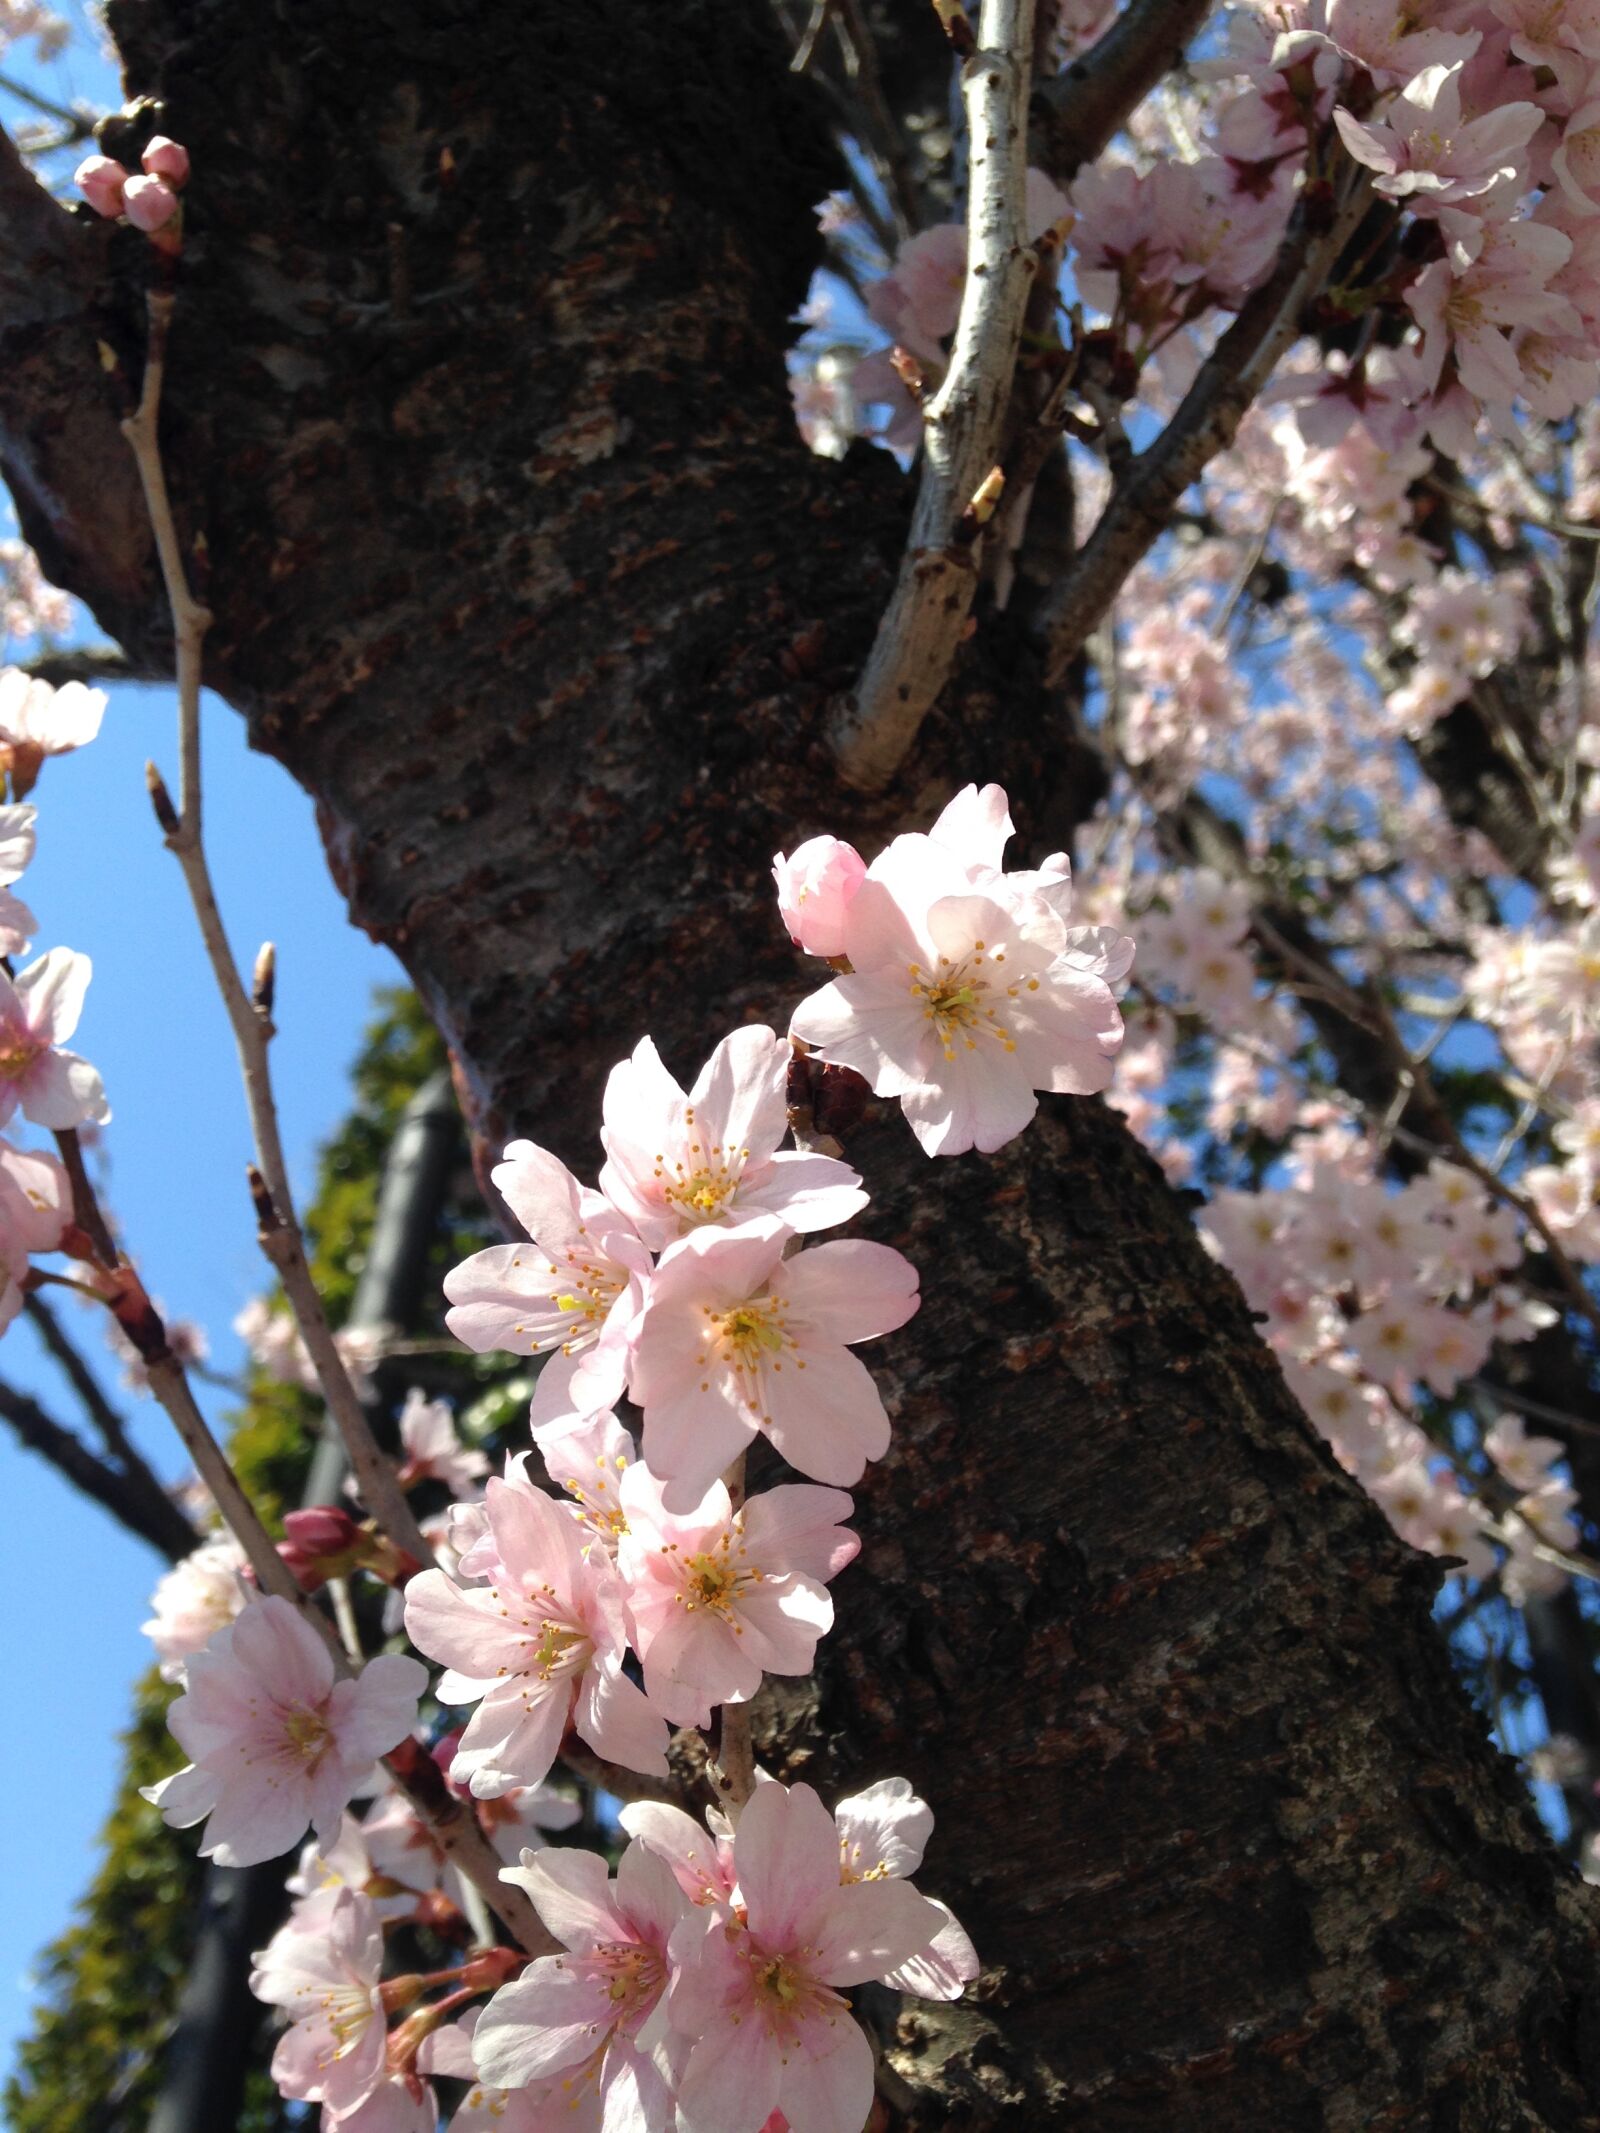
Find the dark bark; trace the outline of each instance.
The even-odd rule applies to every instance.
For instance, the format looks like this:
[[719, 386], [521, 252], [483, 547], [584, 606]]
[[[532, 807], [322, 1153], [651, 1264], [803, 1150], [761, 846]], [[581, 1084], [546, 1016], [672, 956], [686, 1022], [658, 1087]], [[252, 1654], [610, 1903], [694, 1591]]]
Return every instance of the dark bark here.
[[[765, 16], [742, 0], [511, 10], [463, 0], [345, 0], [334, 10], [203, 0], [123, 0], [111, 10], [135, 89], [160, 93], [197, 162], [166, 434], [181, 513], [210, 555], [208, 671], [317, 799], [331, 860], [358, 921], [398, 949], [446, 1029], [481, 1143], [527, 1131], [589, 1168], [602, 1073], [648, 1029], [683, 1073], [747, 1013], [781, 1022], [804, 983], [771, 909], [770, 854], [823, 826], [872, 848], [972, 775], [1008, 781], [1038, 850], [1075, 815], [1076, 766], [1050, 730], [1032, 653], [990, 617], [895, 791], [870, 800], [839, 788], [821, 736], [827, 703], [855, 672], [896, 565], [907, 495], [887, 458], [812, 462], [792, 434], [781, 351], [814, 254], [809, 205], [832, 180], [820, 125]], [[765, 1736], [776, 1766], [827, 1784], [905, 1770], [941, 1817], [925, 1880], [966, 1917], [990, 1968], [965, 2006], [887, 2012], [894, 2062], [931, 2122], [969, 2128], [1444, 2128], [1481, 2133], [1594, 2126], [1593, 1912], [1543, 1844], [1517, 1781], [1456, 1689], [1427, 1611], [1433, 1578], [1325, 1456], [1159, 1171], [1101, 1106], [1047, 1101], [1038, 1124], [998, 1159], [927, 1163], [895, 1114], [872, 1121], [853, 1148], [876, 1193], [867, 1227], [918, 1259], [928, 1301], [880, 1357], [896, 1442], [859, 1497], [864, 1546], [814, 1682], [770, 1704]], [[88, 560], [71, 579], [141, 660], [164, 638], [152, 587], [137, 601]], [[136, 335], [135, 258], [119, 245], [98, 301]], [[27, 440], [28, 389], [0, 375], [7, 434]]]

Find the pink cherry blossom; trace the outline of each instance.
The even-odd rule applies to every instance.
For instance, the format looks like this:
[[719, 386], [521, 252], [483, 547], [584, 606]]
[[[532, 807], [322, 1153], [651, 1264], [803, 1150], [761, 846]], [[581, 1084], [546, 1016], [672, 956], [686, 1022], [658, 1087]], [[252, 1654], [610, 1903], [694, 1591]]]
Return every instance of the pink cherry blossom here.
[[30, 1255], [57, 1250], [73, 1210], [72, 1189], [62, 1164], [53, 1156], [40, 1151], [20, 1149], [0, 1137], [0, 1311], [0, 1331], [11, 1323], [23, 1306], [22, 1283], [29, 1270]]
[[54, 949], [13, 979], [0, 971], [0, 1125], [9, 1119], [19, 1104], [32, 1123], [58, 1130], [107, 1119], [111, 1116], [99, 1073], [78, 1055], [61, 1047], [77, 1026], [91, 974], [90, 958], [66, 949]]
[[788, 1485], [751, 1497], [736, 1514], [724, 1484], [715, 1481], [694, 1508], [680, 1515], [665, 1509], [660, 1483], [645, 1468], [633, 1465], [621, 1478], [621, 1505], [627, 1521], [617, 1554], [648, 1696], [673, 1723], [709, 1725], [713, 1705], [750, 1699], [765, 1673], [808, 1674], [818, 1639], [832, 1627], [833, 1607], [824, 1585], [856, 1556], [860, 1540], [839, 1524], [851, 1511], [850, 1497], [840, 1490]]
[[668, 2025], [662, 2003], [669, 1979], [668, 1942], [689, 1907], [669, 1867], [643, 1845], [633, 1841], [624, 1851], [613, 1883], [602, 1858], [589, 1852], [566, 1848], [524, 1852], [521, 1867], [505, 1869], [503, 1878], [524, 1887], [547, 1927], [568, 1953], [539, 1959], [495, 1995], [480, 2017], [472, 2042], [473, 2061], [483, 2081], [512, 2091], [562, 2075], [571, 2101], [590, 2085], [599, 2092], [606, 2124], [627, 2125], [636, 2133], [663, 2133], [674, 2124], [673, 2097], [653, 2054], [668, 2039]]
[[856, 1172], [828, 1156], [779, 1149], [787, 1130], [787, 1077], [793, 1048], [764, 1025], [747, 1025], [721, 1040], [687, 1095], [665, 1068], [648, 1037], [608, 1078], [604, 1099], [602, 1140], [609, 1158], [600, 1175], [601, 1189], [654, 1251], [703, 1224], [741, 1220], [752, 1213], [776, 1214], [800, 1233], [845, 1222], [868, 1203]]
[[666, 2003], [672, 2024], [694, 2041], [679, 2091], [681, 2123], [701, 2133], [757, 2133], [776, 2108], [802, 2128], [859, 2126], [865, 2122], [873, 2097], [873, 2055], [838, 1988], [886, 1977], [928, 1946], [945, 1922], [943, 1914], [902, 1880], [890, 1878], [842, 1884], [837, 1826], [810, 1787], [760, 1784], [741, 1814], [733, 1843], [743, 1915], [694, 1912], [675, 1930], [671, 1951], [677, 1967]]
[[141, 1625], [142, 1633], [150, 1638], [159, 1658], [161, 1678], [168, 1681], [182, 1680], [185, 1660], [205, 1647], [215, 1632], [234, 1619], [245, 1605], [248, 1589], [240, 1578], [247, 1558], [230, 1535], [204, 1543], [160, 1578], [151, 1596], [152, 1618]]
[[1382, 119], [1363, 124], [1341, 109], [1334, 110], [1334, 120], [1351, 156], [1377, 173], [1373, 190], [1394, 199], [1410, 198], [1413, 208], [1426, 213], [1431, 205], [1469, 200], [1517, 174], [1519, 154], [1545, 121], [1541, 107], [1529, 102], [1508, 102], [1470, 121], [1462, 116], [1461, 64], [1431, 67], [1421, 71], [1386, 109]]
[[1310, 11], [1312, 26], [1323, 30], [1339, 49], [1360, 61], [1383, 87], [1410, 79], [1428, 66], [1452, 66], [1471, 58], [1482, 34], [1476, 30], [1458, 31], [1443, 27], [1440, 18], [1451, 19], [1449, 0], [1424, 0], [1401, 11], [1392, 0], [1314, 0]]
[[791, 855], [775, 854], [773, 869], [781, 915], [795, 945], [809, 954], [832, 958], [843, 953], [843, 920], [845, 908], [866, 873], [865, 863], [851, 845], [831, 836], [817, 836], [800, 845]]
[[449, 2077], [472, 2084], [450, 2122], [450, 2133], [603, 2133], [603, 2102], [597, 2083], [576, 2083], [570, 2074], [557, 2073], [537, 2083], [514, 2089], [498, 2088], [479, 2078], [472, 2047], [476, 2027], [485, 2009], [471, 2008], [456, 2025], [434, 2031], [420, 2046], [416, 2062], [421, 2072]]
[[623, 1807], [618, 1818], [624, 1830], [652, 1850], [669, 1865], [686, 1897], [697, 1906], [731, 1905], [735, 1883], [732, 1824], [716, 1807], [708, 1808], [706, 1824], [698, 1823], [681, 1809], [659, 1802], [631, 1802]]
[[107, 701], [105, 693], [72, 681], [57, 689], [17, 668], [0, 671], [0, 765], [9, 773], [12, 800], [21, 800], [34, 785], [44, 758], [73, 751], [93, 740], [98, 733]]
[[446, 1402], [428, 1399], [419, 1389], [410, 1388], [398, 1420], [403, 1457], [400, 1479], [407, 1488], [429, 1479], [446, 1486], [458, 1499], [476, 1493], [475, 1486], [488, 1471], [488, 1460], [482, 1452], [464, 1447], [457, 1436], [453, 1414]]
[[[872, 1878], [908, 1877], [917, 1871], [933, 1826], [933, 1812], [903, 1777], [891, 1777], [837, 1803], [834, 1817], [840, 1836], [841, 1880], [848, 1884]], [[884, 1980], [894, 1988], [923, 1998], [957, 1999], [981, 1967], [967, 1934], [944, 1905], [936, 1904], [946, 1922], [928, 1945]]]
[[583, 1523], [613, 1556], [627, 1521], [619, 1496], [620, 1479], [637, 1458], [637, 1446], [612, 1413], [606, 1413], [540, 1447], [549, 1478], [579, 1507]]
[[892, 1248], [864, 1241], [833, 1241], [784, 1258], [793, 1231], [766, 1215], [733, 1230], [701, 1229], [670, 1248], [659, 1264], [637, 1332], [629, 1392], [644, 1412], [644, 1456], [674, 1509], [691, 1507], [758, 1431], [765, 1431], [788, 1464], [814, 1480], [849, 1487], [889, 1445], [889, 1422], [871, 1375], [848, 1346], [889, 1333], [909, 1319], [918, 1307], [916, 1269]]
[[353, 2111], [372, 2093], [384, 2075], [387, 2034], [380, 1989], [383, 1954], [382, 1926], [370, 1901], [346, 1887], [339, 1890], [331, 1907], [307, 1920], [292, 1919], [256, 1957], [250, 1985], [256, 1997], [289, 2013], [292, 2025], [276, 2045], [271, 2072], [280, 2092], [298, 2100], [321, 2102], [335, 2118]]
[[828, 1061], [856, 1069], [879, 1095], [898, 1096], [915, 1133], [929, 1154], [998, 1149], [1024, 1129], [1037, 1108], [1036, 1089], [1088, 1094], [1107, 1087], [1123, 1028], [1107, 978], [1072, 958], [1067, 929], [1057, 909], [1040, 894], [1014, 897], [996, 880], [979, 893], [951, 850], [926, 835], [899, 836], [873, 864], [846, 915], [846, 949], [853, 971], [813, 994], [794, 1013], [792, 1031]]
[[257, 1599], [186, 1661], [187, 1692], [168, 1711], [169, 1729], [193, 1759], [190, 1765], [142, 1794], [160, 1807], [168, 1826], [186, 1828], [210, 1816], [201, 1854], [228, 1866], [245, 1866], [276, 1857], [300, 1839], [309, 1823], [321, 1838], [333, 1839], [345, 1805], [376, 1761], [410, 1733], [427, 1673], [414, 1659], [397, 1654], [374, 1657], [355, 1679], [336, 1680], [330, 1652], [319, 1634], [288, 1601], [271, 1595]]
[[569, 1722], [596, 1753], [627, 1768], [664, 1776], [667, 1726], [621, 1669], [625, 1640], [622, 1587], [602, 1550], [587, 1549], [581, 1522], [535, 1489], [491, 1479], [485, 1496], [489, 1539], [498, 1568], [496, 1584], [486, 1589], [460, 1589], [440, 1571], [427, 1571], [409, 1581], [405, 1594], [406, 1631], [421, 1652], [447, 1665], [435, 1691], [445, 1703], [478, 1703], [450, 1769], [477, 1797], [492, 1798], [514, 1787], [536, 1785], [548, 1774]]
[[600, 1193], [582, 1186], [556, 1157], [530, 1141], [516, 1141], [492, 1172], [493, 1182], [527, 1233], [531, 1243], [490, 1247], [454, 1268], [443, 1284], [452, 1307], [445, 1318], [454, 1335], [477, 1353], [499, 1348], [526, 1355], [558, 1350], [540, 1373], [530, 1418], [535, 1431], [564, 1428], [613, 1407], [623, 1391], [628, 1336], [650, 1269], [650, 1255], [628, 1218]]
[[29, 907], [11, 892], [10, 884], [18, 880], [34, 856], [36, 808], [26, 804], [0, 807], [0, 954], [13, 957], [24, 953], [37, 928], [37, 920]]

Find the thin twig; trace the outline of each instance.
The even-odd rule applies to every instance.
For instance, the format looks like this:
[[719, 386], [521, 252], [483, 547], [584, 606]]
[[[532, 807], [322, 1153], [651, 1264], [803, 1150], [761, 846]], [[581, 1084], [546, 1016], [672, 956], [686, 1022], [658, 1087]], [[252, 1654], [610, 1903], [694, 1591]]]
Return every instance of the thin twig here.
[[1087, 542], [1040, 610], [1037, 627], [1049, 650], [1048, 680], [1060, 682], [1132, 569], [1168, 526], [1174, 505], [1215, 456], [1232, 444], [1242, 418], [1299, 332], [1304, 308], [1321, 286], [1372, 201], [1368, 176], [1342, 160], [1337, 179], [1340, 203], [1327, 230], [1309, 236], [1296, 213], [1271, 276], [1249, 296], [1198, 372], [1179, 407], [1155, 442], [1133, 461], [1126, 480], [1118, 484]]
[[269, 1067], [270, 1013], [254, 1003], [242, 980], [223, 925], [204, 847], [200, 721], [201, 651], [211, 614], [192, 594], [181, 553], [159, 448], [159, 407], [174, 300], [169, 292], [157, 289], [148, 296], [148, 352], [139, 406], [122, 426], [138, 465], [175, 631], [180, 722], [180, 798], [175, 816], [158, 777], [152, 772], [152, 795], [169, 847], [178, 859], [235, 1040], [265, 1194], [256, 1194], [261, 1246], [276, 1270], [364, 1500], [395, 1540], [425, 1567], [434, 1557], [387, 1459], [376, 1443], [333, 1337], [309, 1268], [285, 1162]]
[[[191, 593], [181, 556], [158, 446], [159, 403], [174, 300], [163, 290], [148, 295], [149, 349], [139, 407], [123, 426], [137, 463], [175, 626], [180, 711], [181, 807], [175, 816], [158, 777], [151, 787], [169, 844], [179, 859], [215, 977], [234, 1029], [265, 1189], [258, 1199], [265, 1247], [278, 1271], [367, 1502], [392, 1537], [425, 1565], [433, 1560], [390, 1465], [374, 1441], [333, 1340], [307, 1265], [289, 1186], [268, 1070], [269, 1007], [251, 1002], [226, 940], [203, 848], [199, 711], [201, 644], [211, 616]], [[309, 1607], [195, 1402], [182, 1368], [166, 1347], [164, 1329], [146, 1301], [147, 1342], [141, 1347], [152, 1392], [172, 1419], [195, 1465], [253, 1568], [262, 1591], [285, 1599], [328, 1636], [336, 1667], [346, 1664], [326, 1617]], [[419, 1743], [407, 1742], [383, 1760], [443, 1848], [531, 1954], [555, 1948], [525, 1892], [500, 1880], [501, 1863], [471, 1812], [447, 1793], [441, 1775]]]
[[44, 115], [58, 120], [67, 130], [65, 140], [50, 144], [57, 147], [85, 141], [93, 137], [94, 121], [85, 111], [63, 105], [46, 97], [33, 88], [9, 75], [0, 74], [0, 88]]
[[919, 490], [898, 581], [856, 689], [836, 715], [831, 739], [846, 783], [868, 790], [880, 789], [894, 775], [949, 675], [977, 589], [980, 523], [962, 526], [999, 454], [1035, 257], [1027, 242], [1024, 203], [1026, 164], [1025, 113], [1032, 48], [1033, 0], [983, 0], [979, 49], [962, 70], [972, 149], [967, 272], [949, 371], [925, 409], [924, 456]]
[[790, 64], [790, 71], [802, 75], [809, 71], [823, 33], [826, 28], [836, 0], [813, 0], [810, 15]]

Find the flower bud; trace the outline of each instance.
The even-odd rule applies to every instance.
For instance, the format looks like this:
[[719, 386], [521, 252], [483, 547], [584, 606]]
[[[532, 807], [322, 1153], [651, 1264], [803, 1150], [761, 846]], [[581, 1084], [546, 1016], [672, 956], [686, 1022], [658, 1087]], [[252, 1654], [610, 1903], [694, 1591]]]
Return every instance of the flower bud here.
[[141, 159], [144, 173], [163, 180], [175, 191], [182, 189], [190, 174], [190, 160], [188, 152], [182, 145], [166, 136], [157, 135], [152, 138]]
[[831, 836], [818, 836], [801, 845], [792, 855], [776, 854], [773, 867], [781, 916], [795, 944], [806, 952], [830, 959], [844, 954], [843, 929], [845, 911], [866, 873], [865, 864], [851, 845]]
[[128, 175], [118, 161], [97, 153], [85, 159], [74, 172], [74, 182], [96, 214], [114, 220], [123, 213], [125, 187]]
[[127, 179], [123, 196], [123, 212], [131, 225], [149, 235], [164, 228], [178, 212], [179, 202], [176, 192], [162, 178], [150, 176], [135, 176]]
[[334, 1506], [314, 1506], [288, 1513], [284, 1520], [286, 1539], [278, 1545], [278, 1552], [305, 1591], [315, 1591], [331, 1577], [344, 1576], [353, 1568], [365, 1535], [349, 1514]]

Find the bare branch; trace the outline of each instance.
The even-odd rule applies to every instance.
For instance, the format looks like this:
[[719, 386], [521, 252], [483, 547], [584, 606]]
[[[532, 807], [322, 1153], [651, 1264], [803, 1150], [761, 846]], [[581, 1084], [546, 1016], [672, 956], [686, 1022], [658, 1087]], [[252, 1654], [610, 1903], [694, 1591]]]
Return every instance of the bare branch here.
[[112, 645], [54, 650], [20, 663], [24, 672], [57, 688], [71, 682], [92, 683], [140, 678], [138, 670], [122, 651]]
[[204, 846], [199, 707], [202, 645], [211, 615], [192, 593], [176, 530], [159, 447], [159, 409], [174, 302], [171, 292], [156, 289], [148, 298], [149, 336], [141, 399], [123, 428], [138, 467], [171, 611], [176, 641], [180, 728], [180, 804], [174, 819], [158, 775], [152, 775], [151, 788], [169, 847], [179, 861], [213, 974], [235, 1038], [259, 1169], [252, 1181], [263, 1251], [276, 1270], [363, 1497], [392, 1538], [424, 1566], [434, 1559], [388, 1458], [377, 1444], [334, 1338], [309, 1268], [284, 1156], [269, 1066], [270, 1014], [256, 1003], [240, 974], [221, 918]]
[[10, 1426], [21, 1443], [53, 1466], [72, 1485], [103, 1508], [127, 1530], [171, 1562], [178, 1562], [200, 1544], [200, 1537], [177, 1505], [157, 1486], [153, 1498], [135, 1478], [98, 1456], [70, 1430], [55, 1421], [36, 1399], [0, 1379], [0, 1415]]
[[123, 1416], [107, 1397], [79, 1349], [62, 1327], [42, 1295], [35, 1291], [25, 1296], [24, 1309], [44, 1344], [69, 1381], [83, 1409], [99, 1433], [111, 1464], [121, 1474], [128, 1495], [143, 1505], [150, 1524], [176, 1537], [180, 1527], [189, 1534], [189, 1547], [197, 1545], [199, 1536], [179, 1511], [175, 1526], [168, 1515], [176, 1510], [169, 1495], [130, 1438]]
[[1097, 43], [1058, 75], [1040, 82], [1033, 93], [1030, 162], [1064, 185], [1082, 165], [1098, 156], [1132, 111], [1170, 68], [1175, 66], [1210, 12], [1211, 0], [1131, 0]]
[[1087, 543], [1040, 610], [1037, 626], [1049, 649], [1049, 681], [1058, 683], [1101, 620], [1131, 570], [1160, 536], [1184, 491], [1232, 441], [1243, 416], [1300, 330], [1304, 307], [1317, 294], [1371, 202], [1367, 177], [1340, 159], [1336, 181], [1341, 202], [1327, 229], [1312, 236], [1304, 226], [1303, 210], [1296, 210], [1271, 277], [1252, 293], [1200, 369], [1184, 399], [1158, 439], [1134, 459], [1125, 479], [1117, 485]]
[[66, 130], [64, 138], [52, 143], [54, 148], [91, 140], [94, 132], [94, 119], [86, 107], [69, 107], [40, 94], [35, 88], [10, 75], [0, 74], [0, 90], [18, 99], [43, 115], [58, 120]]
[[150, 635], [151, 543], [139, 492], [120, 442], [113, 399], [117, 383], [107, 366], [106, 262], [118, 234], [99, 217], [66, 209], [36, 180], [10, 138], [0, 132], [0, 470], [12, 492], [24, 538], [38, 551], [46, 576], [92, 598], [103, 625], [121, 640], [143, 641]]
[[948, 375], [925, 411], [925, 447], [920, 485], [900, 576], [854, 695], [842, 708], [832, 734], [843, 778], [863, 790], [878, 790], [891, 778], [941, 691], [963, 636], [977, 585], [977, 538], [961, 539], [963, 517], [995, 467], [1035, 261], [1027, 244], [1023, 205], [1026, 167], [1025, 103], [1031, 66], [1033, 0], [983, 0], [979, 48], [962, 71], [972, 149], [967, 275]]

